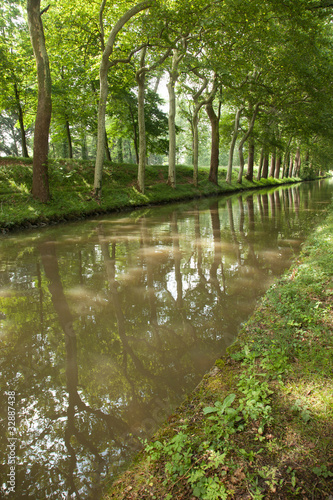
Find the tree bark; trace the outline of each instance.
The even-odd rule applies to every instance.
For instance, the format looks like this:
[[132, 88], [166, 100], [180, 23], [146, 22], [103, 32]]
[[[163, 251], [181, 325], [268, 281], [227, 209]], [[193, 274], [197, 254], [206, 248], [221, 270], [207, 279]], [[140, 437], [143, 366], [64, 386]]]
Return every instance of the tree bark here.
[[227, 172], [226, 181], [227, 183], [231, 183], [232, 175], [233, 159], [234, 151], [238, 134], [239, 129], [239, 125], [241, 114], [244, 108], [238, 108], [236, 112], [234, 125], [234, 129], [232, 137], [232, 140], [229, 151], [229, 156]]
[[51, 91], [51, 78], [48, 55], [46, 50], [44, 34], [40, 11], [40, 0], [27, 0], [27, 11], [29, 30], [37, 68], [38, 92], [38, 101], [34, 135], [33, 175], [32, 193], [33, 197], [43, 202], [47, 202], [50, 198], [48, 178], [48, 162], [49, 132], [52, 108]]
[[258, 170], [257, 177], [258, 182], [261, 178], [263, 166], [264, 156], [264, 148], [262, 148], [261, 151]]
[[300, 172], [301, 164], [301, 160], [300, 149], [301, 148], [297, 147], [295, 159], [295, 176], [299, 176]]
[[113, 51], [116, 36], [126, 23], [135, 15], [141, 11], [147, 9], [151, 4], [151, 0], [147, 0], [136, 5], [127, 11], [117, 22], [112, 29], [104, 49], [100, 66], [100, 94], [98, 112], [97, 141], [97, 148], [95, 165], [94, 188], [94, 196], [98, 198], [101, 194], [102, 182], [102, 175], [105, 147], [105, 125], [106, 105], [108, 93], [108, 70], [110, 66], [110, 62], [109, 59]]
[[176, 107], [175, 86], [179, 75], [178, 72], [178, 67], [179, 61], [178, 54], [176, 49], [173, 50], [172, 67], [170, 73], [170, 77], [169, 81], [167, 85], [169, 96], [169, 113], [168, 117], [169, 137], [169, 158], [168, 179], [168, 183], [171, 187], [176, 188], [176, 130], [175, 126], [176, 112]]
[[271, 163], [268, 177], [274, 178], [274, 176], [276, 165], [276, 156], [275, 147], [274, 149], [271, 156]]
[[269, 155], [266, 153], [264, 153], [263, 165], [262, 174], [262, 178], [266, 178], [267, 180], [268, 175], [269, 159]]
[[279, 179], [280, 175], [280, 171], [282, 162], [282, 158], [280, 154], [279, 155], [276, 161], [274, 177], [277, 179]]
[[73, 152], [71, 136], [69, 123], [67, 119], [65, 124], [67, 140], [68, 150], [68, 156], [71, 160], [73, 157]]
[[291, 178], [293, 175], [293, 159], [291, 155], [290, 156], [289, 171], [289, 175], [287, 175]]
[[144, 106], [145, 100], [145, 70], [144, 68], [145, 64], [146, 46], [141, 50], [140, 65], [140, 69], [136, 75], [136, 80], [138, 84], [138, 117], [139, 139], [139, 154], [138, 173], [138, 177], [137, 182], [139, 191], [144, 194], [145, 188], [145, 178], [146, 156], [146, 143], [145, 120]]
[[209, 181], [217, 185], [218, 183], [218, 178], [219, 156], [219, 112], [217, 115], [213, 107], [213, 97], [211, 101], [206, 104], [206, 111], [210, 121], [211, 127], [211, 157], [210, 162]]
[[195, 110], [194, 110], [192, 122], [193, 126], [193, 182], [194, 186], [198, 187], [198, 167], [199, 145], [199, 136], [198, 132], [199, 112], [199, 108], [196, 106]]
[[105, 153], [107, 161], [111, 162], [112, 160], [110, 151], [108, 141], [107, 133], [105, 131]]
[[198, 169], [199, 147], [199, 135], [198, 131], [199, 115], [200, 110], [202, 106], [206, 104], [206, 101], [199, 102], [199, 99], [202, 93], [205, 89], [207, 87], [208, 81], [205, 77], [203, 84], [197, 93], [193, 97], [195, 105], [193, 113], [192, 122], [193, 144], [193, 180], [194, 186], [198, 187]]
[[23, 113], [19, 95], [18, 88], [16, 83], [14, 83], [14, 88], [16, 104], [21, 134], [22, 148], [22, 156], [28, 158], [29, 158], [28, 149], [27, 151], [26, 134], [24, 124]]
[[254, 161], [254, 156], [255, 146], [254, 141], [252, 137], [250, 137], [249, 140], [248, 160], [248, 164], [246, 176], [245, 176], [247, 180], [252, 181], [253, 181]]
[[239, 155], [240, 165], [238, 179], [238, 183], [242, 184], [242, 178], [244, 167], [243, 146], [245, 142], [249, 137], [252, 132], [257, 114], [259, 110], [259, 104], [257, 103], [254, 110], [249, 126], [248, 130], [240, 141], [238, 149], [239, 151]]

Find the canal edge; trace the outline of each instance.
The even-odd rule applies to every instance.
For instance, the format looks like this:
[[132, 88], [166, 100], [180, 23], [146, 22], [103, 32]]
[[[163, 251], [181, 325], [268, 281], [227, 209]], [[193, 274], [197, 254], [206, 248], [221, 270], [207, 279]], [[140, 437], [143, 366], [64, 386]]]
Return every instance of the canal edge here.
[[[316, 263], [319, 251], [323, 258], [328, 257], [332, 244], [333, 222], [333, 208], [331, 204], [328, 218], [309, 240], [305, 242], [302, 254], [283, 275], [268, 290], [249, 319], [242, 327], [235, 342], [227, 348], [227, 353], [216, 361], [214, 365], [204, 376], [200, 382], [155, 434], [149, 443], [165, 443], [184, 431], [184, 425], [193, 434], [205, 419], [204, 408], [214, 408], [216, 401], [225, 402], [229, 396], [235, 395], [236, 406], [245, 396], [239, 383], [244, 371], [244, 361], [249, 377], [257, 378], [265, 388], [261, 399], [270, 409], [271, 416], [259, 414], [257, 419], [252, 419], [250, 428], [233, 434], [231, 440], [238, 445], [230, 454], [231, 463], [226, 462], [215, 475], [207, 476], [218, 478], [217, 484], [225, 488], [225, 495], [219, 498], [252, 498], [256, 488], [262, 492], [262, 498], [294, 498], [301, 494], [301, 499], [314, 494], [316, 499], [332, 498], [333, 457], [328, 461], [327, 450], [332, 428], [328, 421], [322, 422], [311, 408], [323, 405], [323, 399], [329, 398], [333, 408], [332, 376], [326, 371], [321, 381], [322, 390], [318, 392], [318, 376], [308, 374], [303, 378], [304, 367], [291, 343], [298, 341], [300, 324], [291, 325], [293, 338], [287, 339], [292, 348], [281, 350], [283, 337], [274, 332], [274, 319], [280, 321], [272, 312], [273, 307], [290, 284], [296, 289], [301, 286], [302, 274]], [[185, 493], [186, 477], [180, 477], [176, 483], [178, 489], [163, 484], [162, 465], [157, 465], [144, 450], [137, 456], [129, 470], [115, 480], [105, 499], [129, 500], [154, 498], [202, 498], [194, 496], [178, 496]], [[321, 284], [322, 291], [327, 300], [326, 305], [332, 317], [332, 289], [327, 289], [327, 283], [332, 283], [332, 269], [329, 269]], [[324, 343], [324, 347], [332, 350], [332, 338], [326, 335], [332, 322], [322, 328], [322, 338], [316, 341]], [[302, 348], [311, 346], [311, 327], [301, 341]], [[265, 348], [259, 348], [263, 332], [267, 341]], [[267, 347], [273, 349], [274, 357], [270, 356]], [[295, 461], [295, 449], [299, 452], [298, 461]], [[323, 308], [321, 321], [328, 311]], [[311, 386], [312, 375], [316, 379]], [[266, 368], [262, 366], [263, 359], [266, 363]], [[278, 416], [283, 407], [283, 416]]]

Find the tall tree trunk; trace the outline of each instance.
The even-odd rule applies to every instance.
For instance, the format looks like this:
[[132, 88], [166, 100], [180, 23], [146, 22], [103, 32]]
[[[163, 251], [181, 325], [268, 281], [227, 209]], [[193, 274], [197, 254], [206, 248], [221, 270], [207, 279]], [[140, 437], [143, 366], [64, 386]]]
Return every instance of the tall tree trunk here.
[[48, 162], [49, 132], [52, 108], [51, 91], [51, 77], [48, 57], [45, 44], [45, 40], [42, 21], [40, 11], [40, 0], [27, 0], [27, 11], [29, 30], [36, 62], [37, 69], [38, 91], [38, 101], [36, 118], [35, 122], [34, 139], [33, 172], [33, 176], [32, 193], [33, 197], [43, 202], [47, 202], [50, 198], [48, 176]]
[[99, 77], [100, 75], [100, 94], [98, 112], [97, 141], [97, 148], [95, 165], [94, 188], [94, 196], [98, 198], [101, 194], [102, 182], [102, 175], [105, 147], [105, 125], [106, 105], [108, 93], [108, 70], [110, 66], [110, 62], [109, 59], [113, 51], [116, 36], [126, 23], [135, 15], [141, 11], [146, 9], [151, 5], [151, 0], [146, 0], [129, 9], [116, 23], [112, 29], [104, 49], [100, 66]]
[[281, 167], [282, 161], [282, 159], [281, 154], [279, 154], [276, 161], [275, 172], [274, 177], [279, 180]]
[[249, 137], [253, 130], [254, 125], [257, 114], [259, 110], [259, 104], [257, 103], [256, 105], [250, 121], [248, 130], [243, 137], [240, 142], [238, 147], [239, 153], [240, 166], [238, 178], [238, 183], [242, 184], [242, 177], [244, 168], [243, 147], [243, 146], [245, 142]]
[[175, 126], [176, 112], [176, 107], [175, 86], [179, 75], [178, 72], [178, 67], [179, 61], [178, 54], [176, 49], [173, 50], [172, 67], [170, 73], [170, 77], [169, 81], [167, 85], [169, 96], [169, 113], [168, 117], [169, 135], [169, 155], [168, 162], [169, 160], [168, 177], [168, 183], [171, 187], [176, 188], [176, 130]]
[[138, 116], [139, 138], [139, 152], [138, 175], [137, 182], [139, 191], [144, 194], [145, 188], [145, 178], [146, 156], [146, 143], [145, 120], [144, 108], [145, 96], [145, 70], [144, 68], [145, 64], [146, 46], [141, 50], [140, 65], [140, 69], [136, 75], [136, 79], [138, 86]]
[[234, 151], [238, 134], [239, 128], [239, 123], [241, 115], [242, 112], [244, 108], [238, 108], [236, 112], [234, 125], [234, 129], [232, 137], [232, 139], [229, 151], [229, 156], [227, 172], [226, 181], [227, 183], [231, 183], [232, 175], [233, 159]]
[[290, 154], [288, 150], [284, 157], [283, 172], [282, 177], [288, 177], [289, 169]]
[[72, 141], [71, 137], [70, 128], [68, 120], [66, 120], [65, 124], [67, 141], [68, 149], [68, 156], [71, 160], [73, 158], [73, 154]]
[[193, 123], [193, 180], [194, 186], [198, 187], [198, 166], [199, 146], [198, 122], [199, 120], [199, 108], [197, 111], [197, 107], [196, 107], [193, 114], [192, 125]]
[[255, 146], [254, 141], [252, 137], [250, 137], [249, 140], [248, 160], [248, 164], [246, 176], [245, 176], [247, 180], [252, 181], [253, 181], [254, 161], [254, 156]]
[[299, 176], [300, 175], [301, 161], [300, 149], [301, 148], [297, 147], [295, 159], [295, 176]]
[[264, 156], [264, 148], [262, 148], [261, 151], [258, 170], [257, 177], [258, 182], [261, 179], [263, 166]]
[[105, 153], [107, 161], [111, 162], [112, 161], [109, 147], [107, 134], [105, 131]]
[[26, 138], [26, 134], [24, 124], [23, 113], [19, 95], [18, 88], [16, 82], [14, 84], [14, 88], [16, 104], [21, 135], [22, 147], [22, 156], [28, 158], [29, 156], [27, 148]]
[[[209, 181], [217, 185], [218, 183], [218, 178], [219, 156], [219, 111], [216, 115], [213, 105], [213, 97], [211, 101], [206, 104], [206, 111], [210, 121], [211, 127], [211, 155], [210, 162]], [[219, 110], [221, 104], [219, 102]]]
[[[200, 88], [193, 96], [193, 100], [195, 104], [191, 124], [192, 128], [193, 142], [193, 182], [196, 187], [198, 186], [198, 169], [199, 147], [199, 136], [198, 132], [199, 114], [201, 108], [210, 100], [210, 96], [206, 99], [199, 101], [200, 98], [207, 87], [208, 83], [208, 79], [203, 75], [196, 71], [194, 72], [197, 76], [203, 80], [203, 82]], [[214, 86], [212, 92], [215, 93], [215, 89]]]
[[291, 178], [293, 175], [293, 160], [292, 155], [290, 155], [289, 170], [289, 175], [287, 175]]
[[273, 178], [274, 176], [276, 164], [276, 154], [275, 147], [274, 149], [271, 156], [271, 163], [269, 173], [269, 177], [271, 177]]
[[86, 136], [84, 132], [81, 142], [81, 156], [83, 160], [87, 160], [88, 158], [88, 151], [86, 137]]
[[266, 178], [267, 180], [268, 174], [269, 160], [269, 156], [268, 153], [264, 153], [263, 165], [262, 174], [262, 178]]

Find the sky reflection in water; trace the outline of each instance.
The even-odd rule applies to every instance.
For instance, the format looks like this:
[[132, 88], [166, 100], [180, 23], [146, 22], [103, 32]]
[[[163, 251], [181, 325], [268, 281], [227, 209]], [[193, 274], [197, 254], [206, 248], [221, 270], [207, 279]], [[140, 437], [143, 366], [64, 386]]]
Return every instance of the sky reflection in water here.
[[258, 299], [298, 252], [305, 236], [319, 220], [331, 195], [331, 183], [320, 182], [281, 188], [268, 194], [262, 192], [136, 211], [120, 217], [114, 216], [4, 237], [0, 244], [1, 265], [0, 270], [1, 410], [1, 478], [6, 490], [8, 428], [6, 391], [15, 391], [15, 411], [17, 430], [15, 474], [16, 492], [11, 498], [57, 499], [62, 498], [98, 499], [108, 479], [131, 459], [141, 446], [139, 439], [148, 437], [196, 385], [202, 376], [233, 341], [241, 324], [249, 317]]

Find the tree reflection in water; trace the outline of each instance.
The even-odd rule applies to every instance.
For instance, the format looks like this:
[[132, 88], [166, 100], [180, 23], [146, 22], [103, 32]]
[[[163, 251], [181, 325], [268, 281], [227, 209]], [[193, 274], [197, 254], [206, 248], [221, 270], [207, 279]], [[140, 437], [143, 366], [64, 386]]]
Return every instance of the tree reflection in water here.
[[310, 231], [331, 196], [329, 183], [312, 183], [265, 193], [246, 193], [239, 197], [223, 198], [133, 212], [125, 217], [115, 217], [15, 235], [3, 239], [0, 246], [0, 302], [2, 430], [0, 443], [2, 456], [1, 475], [5, 487], [6, 478], [7, 416], [6, 390], [16, 392], [17, 441], [16, 494], [12, 498], [67, 498], [98, 499], [108, 480], [128, 463], [141, 446], [141, 440], [149, 436], [196, 385], [215, 360], [234, 339], [238, 329], [251, 313], [257, 300], [277, 276], [281, 274], [297, 251], [306, 233]]

